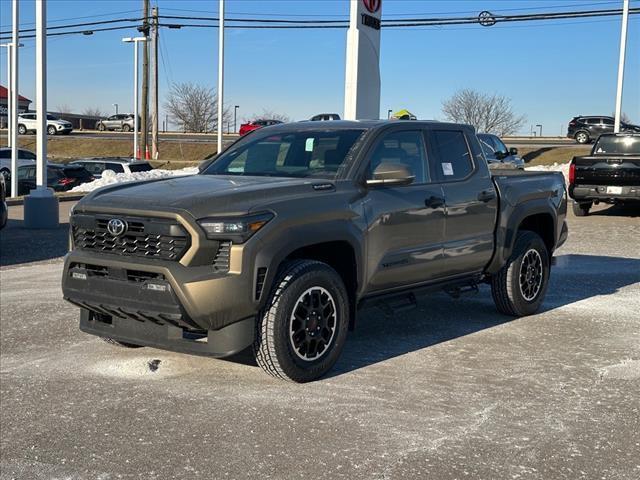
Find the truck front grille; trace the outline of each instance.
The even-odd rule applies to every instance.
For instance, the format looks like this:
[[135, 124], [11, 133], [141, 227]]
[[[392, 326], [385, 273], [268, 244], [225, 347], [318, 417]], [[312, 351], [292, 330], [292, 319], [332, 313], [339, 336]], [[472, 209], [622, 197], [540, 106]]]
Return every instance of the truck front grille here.
[[[189, 247], [190, 241], [189, 235], [181, 225], [173, 220], [100, 215], [101, 216], [79, 215], [72, 215], [71, 224], [74, 246], [77, 249], [116, 255], [151, 258], [172, 261], [178, 261]], [[113, 217], [123, 220], [127, 226], [126, 231], [120, 235], [114, 235], [107, 230], [108, 223]]]

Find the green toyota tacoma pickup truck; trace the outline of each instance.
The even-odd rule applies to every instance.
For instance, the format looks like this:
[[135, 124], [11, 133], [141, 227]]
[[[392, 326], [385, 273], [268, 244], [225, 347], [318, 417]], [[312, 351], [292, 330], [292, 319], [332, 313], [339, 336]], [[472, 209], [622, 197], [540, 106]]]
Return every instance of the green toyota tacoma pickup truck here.
[[70, 219], [71, 250], [66, 257], [62, 283], [64, 298], [81, 308], [80, 329], [126, 347], [146, 346], [223, 358], [252, 346], [257, 363], [270, 375], [298, 382], [314, 380], [332, 368], [345, 344], [348, 330], [355, 327], [359, 307], [371, 300], [391, 307], [412, 305], [418, 293], [443, 288], [455, 296], [489, 282], [498, 311], [520, 317], [538, 311], [547, 290], [553, 253], [566, 240], [566, 191], [563, 176], [557, 173], [506, 171], [490, 172], [473, 128], [465, 125], [416, 121], [336, 121], [323, 123], [303, 122], [264, 128], [238, 140], [212, 161], [203, 164], [198, 175], [109, 186], [91, 193], [76, 205]]

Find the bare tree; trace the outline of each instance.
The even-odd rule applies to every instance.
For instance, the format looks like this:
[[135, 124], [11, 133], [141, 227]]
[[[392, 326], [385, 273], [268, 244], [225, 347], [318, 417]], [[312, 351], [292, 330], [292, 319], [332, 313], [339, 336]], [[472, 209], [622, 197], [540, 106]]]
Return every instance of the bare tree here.
[[[630, 124], [632, 123], [631, 119], [626, 112], [622, 112], [621, 115], [621, 122], [623, 123]], [[615, 118], [615, 113], [614, 111], [610, 116]]]
[[100, 108], [98, 107], [87, 107], [82, 111], [82, 115], [84, 116], [91, 117], [98, 117], [100, 118], [104, 116], [104, 114]]
[[72, 111], [71, 107], [67, 104], [61, 104], [56, 106], [56, 111], [62, 116], [72, 113]]
[[278, 113], [271, 109], [263, 108], [262, 113], [260, 114], [254, 114], [248, 118], [245, 117], [245, 120], [252, 120], [261, 119], [274, 120], [278, 120], [284, 123], [288, 123], [291, 122], [291, 118], [287, 114]]
[[525, 116], [519, 116], [513, 112], [510, 99], [496, 94], [490, 95], [468, 89], [464, 89], [457, 92], [449, 99], [443, 102], [442, 110], [447, 120], [473, 125], [478, 132], [491, 133], [501, 136], [514, 134], [523, 126], [526, 119]]
[[[186, 132], [209, 132], [217, 130], [217, 98], [213, 90], [204, 86], [189, 82], [187, 83], [175, 83], [172, 85], [165, 104], [165, 108], [171, 116], [174, 123], [178, 125], [180, 129]], [[223, 113], [223, 128], [230, 118], [229, 109], [225, 109]]]

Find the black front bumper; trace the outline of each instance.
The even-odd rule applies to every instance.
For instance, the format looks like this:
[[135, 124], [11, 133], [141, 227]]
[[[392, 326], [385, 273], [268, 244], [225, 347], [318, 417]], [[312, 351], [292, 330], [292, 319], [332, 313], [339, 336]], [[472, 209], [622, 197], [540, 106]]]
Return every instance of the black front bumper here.
[[137, 321], [130, 318], [109, 317], [81, 308], [80, 330], [87, 333], [128, 343], [185, 353], [221, 358], [230, 356], [243, 350], [253, 343], [255, 332], [255, 318], [249, 318], [215, 331], [209, 331], [204, 334], [196, 334], [170, 324], [159, 324], [152, 321]]

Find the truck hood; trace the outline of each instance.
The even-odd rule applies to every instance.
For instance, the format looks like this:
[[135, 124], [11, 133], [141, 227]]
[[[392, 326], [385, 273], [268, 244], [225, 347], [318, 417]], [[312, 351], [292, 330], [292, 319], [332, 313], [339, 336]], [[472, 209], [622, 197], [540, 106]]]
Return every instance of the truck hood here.
[[297, 179], [277, 177], [219, 176], [198, 174], [193, 176], [177, 177], [149, 181], [118, 184], [99, 189], [84, 198], [77, 206], [77, 210], [89, 210], [93, 207], [112, 210], [187, 211], [196, 218], [219, 214], [232, 215], [249, 213], [256, 204], [263, 208], [274, 202], [303, 196], [316, 195], [333, 187], [332, 181], [312, 179]]

